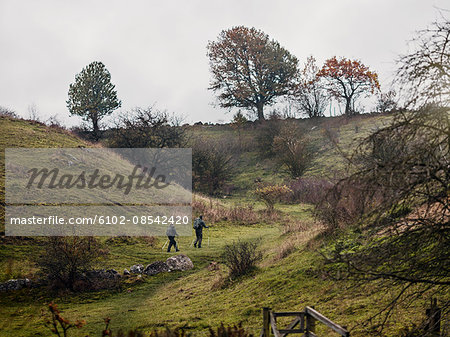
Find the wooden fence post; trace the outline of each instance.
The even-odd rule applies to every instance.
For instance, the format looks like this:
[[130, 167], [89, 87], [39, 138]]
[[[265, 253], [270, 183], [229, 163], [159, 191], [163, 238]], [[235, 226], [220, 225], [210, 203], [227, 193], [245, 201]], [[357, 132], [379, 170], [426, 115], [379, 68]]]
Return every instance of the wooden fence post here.
[[269, 337], [270, 335], [270, 312], [271, 308], [265, 307], [263, 309], [263, 336], [265, 337]]
[[427, 332], [431, 332], [431, 335], [434, 336], [439, 337], [440, 335], [441, 310], [437, 305], [437, 299], [435, 298], [431, 300], [431, 307], [428, 309], [426, 309], [426, 313], [428, 320], [427, 319], [427, 324], [425, 329]]
[[[315, 320], [310, 314], [306, 313], [306, 335], [309, 336], [309, 332], [315, 333]], [[314, 306], [312, 306], [310, 307], [314, 309]]]

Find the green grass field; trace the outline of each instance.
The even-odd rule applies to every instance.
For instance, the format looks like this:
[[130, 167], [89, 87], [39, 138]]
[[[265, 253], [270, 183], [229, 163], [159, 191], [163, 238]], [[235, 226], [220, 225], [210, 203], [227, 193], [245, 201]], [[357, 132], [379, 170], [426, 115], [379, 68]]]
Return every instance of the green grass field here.
[[[104, 325], [103, 318], [110, 317], [112, 330], [137, 328], [147, 332], [164, 326], [181, 327], [197, 335], [207, 335], [209, 327], [216, 328], [220, 323], [233, 324], [241, 323], [254, 334], [258, 335], [262, 326], [261, 307], [290, 311], [303, 309], [307, 305], [314, 305], [316, 309], [336, 322], [352, 329], [352, 336], [368, 336], [372, 334], [359, 324], [373, 315], [388, 301], [390, 294], [377, 292], [375, 282], [362, 287], [356, 287], [346, 280], [330, 280], [322, 268], [322, 259], [319, 253], [324, 242], [316, 236], [322, 232], [322, 227], [313, 221], [310, 205], [275, 205], [280, 214], [277, 218], [249, 225], [221, 221], [213, 224], [209, 232], [205, 231], [205, 238], [209, 237], [209, 247], [205, 239], [203, 249], [189, 248], [193, 237], [180, 237], [181, 253], [188, 255], [194, 263], [194, 269], [186, 272], [173, 272], [139, 278], [133, 276], [123, 281], [119, 289], [80, 293], [54, 293], [44, 288], [26, 289], [0, 294], [0, 336], [49, 336], [50, 332], [43, 324], [43, 311], [46, 315], [46, 304], [52, 301], [58, 304], [63, 316], [71, 320], [84, 319], [88, 324], [80, 330], [72, 330], [69, 336], [99, 336]], [[1, 150], [7, 147], [65, 147], [90, 146], [71, 134], [26, 121], [0, 118]], [[105, 238], [100, 238], [109, 248], [110, 253], [101, 268], [114, 268], [120, 272], [134, 264], [146, 264], [159, 260], [163, 260], [172, 255], [161, 250], [165, 240], [163, 236], [150, 244], [144, 238], [132, 238], [123, 242], [117, 240], [112, 243]], [[34, 261], [42, 248], [40, 239], [16, 240], [2, 237], [0, 243], [0, 282], [12, 278], [33, 277], [37, 271]], [[239, 194], [219, 201], [227, 207], [253, 203], [255, 212], [262, 214], [263, 205], [252, 200], [251, 193], [253, 179], [260, 176], [282, 182], [283, 175], [272, 171], [270, 160], [257, 166], [256, 153], [250, 152], [241, 157], [234, 184], [239, 186]], [[222, 252], [225, 244], [238, 240], [260, 239], [264, 258], [254, 272], [237, 280], [229, 280], [227, 267], [222, 263]], [[340, 145], [348, 149], [359, 138], [386, 122], [389, 117], [378, 116], [361, 118], [342, 123], [337, 129]], [[312, 129], [310, 137], [321, 144], [314, 165], [307, 174], [324, 176], [340, 166], [337, 154], [323, 136], [323, 127]], [[394, 313], [394, 318], [386, 329], [387, 335], [396, 336], [400, 328], [420, 319], [425, 307], [417, 305]], [[207, 137], [225, 137], [227, 133], [234, 134], [234, 130], [195, 127], [192, 131]], [[210, 271], [207, 267], [211, 261], [219, 262], [220, 270]], [[318, 325], [318, 336], [332, 336], [325, 331]], [[0, 184], [3, 199], [3, 175]]]

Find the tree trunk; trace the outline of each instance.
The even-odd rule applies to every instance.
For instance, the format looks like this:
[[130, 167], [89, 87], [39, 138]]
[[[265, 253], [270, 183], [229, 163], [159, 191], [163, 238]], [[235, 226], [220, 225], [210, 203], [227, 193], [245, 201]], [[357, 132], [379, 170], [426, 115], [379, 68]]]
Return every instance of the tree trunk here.
[[98, 120], [96, 119], [94, 119], [92, 120], [93, 124], [93, 130], [95, 134], [98, 133], [99, 129], [98, 124]]
[[346, 98], [345, 115], [348, 116], [352, 116], [353, 112], [351, 106], [351, 97], [347, 97], [349, 98]]
[[100, 136], [99, 134], [98, 117], [95, 115], [92, 116], [93, 130], [93, 135], [95, 140], [98, 140]]
[[263, 103], [258, 101], [256, 105], [257, 109], [258, 120], [262, 121], [265, 120], [263, 110]]

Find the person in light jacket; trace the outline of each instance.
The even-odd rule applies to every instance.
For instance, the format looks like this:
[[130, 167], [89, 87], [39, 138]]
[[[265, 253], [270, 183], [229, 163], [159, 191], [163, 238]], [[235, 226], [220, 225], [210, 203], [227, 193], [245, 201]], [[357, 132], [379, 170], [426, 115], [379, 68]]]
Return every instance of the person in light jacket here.
[[178, 236], [174, 225], [173, 224], [169, 224], [169, 227], [167, 228], [166, 235], [168, 236], [169, 242], [167, 252], [171, 252], [170, 251], [173, 245], [175, 248], [177, 253], [179, 250], [177, 244], [175, 240], [175, 236]]

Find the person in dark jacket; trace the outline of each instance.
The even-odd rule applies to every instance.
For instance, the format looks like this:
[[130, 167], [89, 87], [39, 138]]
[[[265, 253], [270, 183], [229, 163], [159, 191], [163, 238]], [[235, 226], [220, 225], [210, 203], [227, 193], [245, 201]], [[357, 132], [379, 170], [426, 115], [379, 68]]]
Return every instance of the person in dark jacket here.
[[203, 227], [204, 228], [209, 228], [209, 226], [206, 226], [205, 221], [204, 223], [203, 219], [201, 214], [200, 217], [195, 220], [194, 223], [194, 227], [196, 234], [196, 240], [193, 246], [197, 248], [197, 244], [199, 249], [200, 247], [201, 249]]
[[167, 252], [171, 252], [170, 251], [173, 245], [175, 248], [177, 253], [179, 250], [177, 244], [175, 240], [175, 236], [179, 236], [178, 235], [175, 228], [173, 224], [169, 224], [169, 227], [167, 228], [166, 235], [168, 236], [169, 242]]

